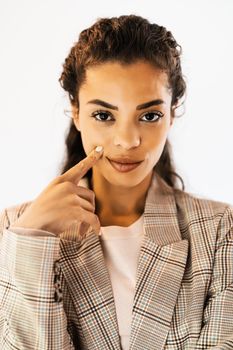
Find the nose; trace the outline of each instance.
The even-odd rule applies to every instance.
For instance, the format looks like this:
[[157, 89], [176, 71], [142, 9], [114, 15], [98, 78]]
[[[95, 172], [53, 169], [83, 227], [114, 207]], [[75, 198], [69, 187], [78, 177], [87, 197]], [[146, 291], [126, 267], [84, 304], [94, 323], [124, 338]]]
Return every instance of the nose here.
[[141, 137], [140, 134], [136, 128], [131, 125], [130, 126], [125, 125], [123, 126], [117, 128], [119, 129], [115, 129], [114, 132], [114, 136], [113, 138], [115, 147], [116, 146], [121, 146], [122, 148], [129, 149], [136, 147], [138, 147], [141, 141]]

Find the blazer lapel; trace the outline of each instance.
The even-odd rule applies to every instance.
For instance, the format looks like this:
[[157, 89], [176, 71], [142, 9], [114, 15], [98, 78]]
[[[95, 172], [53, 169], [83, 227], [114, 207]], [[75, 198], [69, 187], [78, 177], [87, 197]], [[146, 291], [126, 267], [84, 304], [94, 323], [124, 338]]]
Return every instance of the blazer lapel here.
[[63, 241], [61, 247], [62, 254], [61, 267], [63, 273], [71, 296], [77, 317], [74, 317], [81, 327], [83, 335], [85, 339], [85, 348], [92, 349], [115, 350], [121, 350], [120, 341], [116, 314], [113, 294], [109, 275], [106, 267], [102, 250], [99, 238], [95, 233], [92, 233], [80, 244], [70, 241]]
[[[184, 272], [188, 250], [188, 240], [182, 240], [177, 220], [177, 211], [173, 191], [159, 176], [155, 175], [152, 179], [151, 185], [147, 194], [144, 213], [144, 237], [139, 258], [133, 308], [130, 341], [130, 350], [143, 349], [160, 349], [164, 347], [170, 326], [175, 305]], [[109, 275], [105, 263], [99, 237], [91, 229], [85, 240], [77, 241], [79, 225], [77, 225], [61, 234], [61, 253], [60, 266], [68, 287], [83, 334], [88, 348], [107, 350], [112, 349], [117, 350], [121, 349], [113, 294]], [[85, 187], [89, 186], [84, 177], [80, 184]]]
[[144, 213], [144, 237], [139, 258], [136, 284], [132, 316], [130, 340], [130, 350], [137, 349], [163, 349], [165, 345], [166, 339], [169, 331], [175, 305], [185, 268], [188, 251], [188, 240], [182, 240], [177, 219], [177, 209], [173, 189], [169, 186], [159, 177], [154, 176], [151, 186], [148, 192]]
[[[86, 238], [81, 241], [77, 239], [80, 226], [77, 224], [64, 232], [61, 236], [61, 253], [60, 266], [66, 282], [77, 316], [76, 321], [80, 324], [85, 341], [85, 345], [87, 349], [117, 350], [121, 350], [118, 326], [113, 294], [109, 274], [105, 263], [102, 249], [99, 238], [91, 229]], [[88, 187], [88, 183], [84, 177], [79, 184], [84, 187]]]

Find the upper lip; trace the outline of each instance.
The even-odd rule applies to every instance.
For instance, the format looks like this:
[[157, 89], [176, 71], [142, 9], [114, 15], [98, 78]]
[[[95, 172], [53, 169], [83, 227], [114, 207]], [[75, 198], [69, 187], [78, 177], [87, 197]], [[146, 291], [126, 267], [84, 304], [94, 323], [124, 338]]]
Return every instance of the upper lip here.
[[133, 163], [137, 163], [142, 162], [142, 160], [138, 160], [130, 158], [125, 157], [121, 157], [119, 158], [108, 158], [109, 160], [120, 163], [128, 163], [126, 164]]

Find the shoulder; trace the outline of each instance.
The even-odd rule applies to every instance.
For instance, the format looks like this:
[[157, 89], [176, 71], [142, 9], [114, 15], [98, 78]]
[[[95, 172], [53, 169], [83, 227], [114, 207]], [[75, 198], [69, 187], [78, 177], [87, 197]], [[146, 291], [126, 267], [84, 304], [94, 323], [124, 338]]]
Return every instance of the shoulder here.
[[233, 209], [233, 205], [229, 203], [221, 201], [218, 201], [198, 195], [183, 191], [178, 189], [174, 189], [174, 193], [177, 203], [181, 207], [185, 207], [189, 208], [191, 213], [194, 212], [199, 211], [209, 213], [218, 214], [222, 213], [226, 210], [232, 211]]
[[174, 193], [178, 214], [179, 217], [189, 223], [189, 225], [194, 224], [201, 226], [202, 228], [206, 227], [210, 229], [210, 230], [214, 229], [217, 233], [218, 239], [223, 239], [230, 230], [232, 235], [233, 231], [233, 205], [229, 203], [224, 202], [202, 197], [194, 194], [182, 191], [183, 190], [174, 189]]

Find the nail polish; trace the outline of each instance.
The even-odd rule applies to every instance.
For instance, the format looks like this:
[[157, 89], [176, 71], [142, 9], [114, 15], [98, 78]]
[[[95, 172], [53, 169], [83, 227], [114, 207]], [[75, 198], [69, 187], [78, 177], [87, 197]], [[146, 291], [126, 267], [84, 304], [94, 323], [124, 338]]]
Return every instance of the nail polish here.
[[95, 149], [95, 151], [99, 153], [102, 152], [103, 148], [103, 146], [97, 146]]

